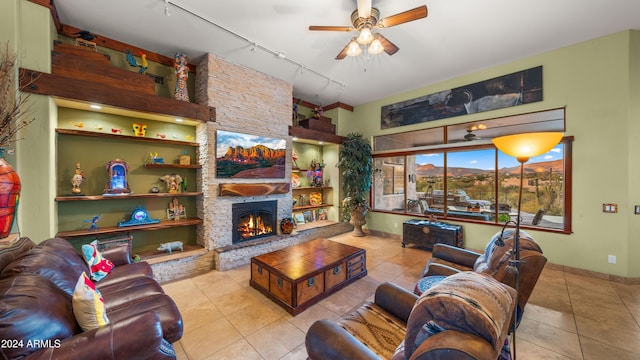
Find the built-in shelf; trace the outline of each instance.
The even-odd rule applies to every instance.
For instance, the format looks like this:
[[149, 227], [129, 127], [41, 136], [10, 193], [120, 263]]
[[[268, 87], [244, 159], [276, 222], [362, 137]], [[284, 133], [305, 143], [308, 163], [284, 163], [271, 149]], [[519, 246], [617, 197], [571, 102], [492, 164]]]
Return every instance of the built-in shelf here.
[[145, 168], [170, 168], [177, 169], [181, 168], [186, 169], [198, 169], [202, 167], [200, 164], [187, 164], [189, 165], [181, 164], [151, 164], [149, 163], [144, 165]]
[[138, 194], [116, 195], [84, 195], [62, 196], [55, 197], [55, 201], [61, 202], [66, 201], [88, 201], [111, 200], [131, 199], [173, 197], [189, 197], [202, 195], [202, 192], [182, 192], [178, 193], [150, 193]]
[[198, 143], [194, 142], [166, 139], [142, 137], [99, 132], [91, 131], [57, 128], [56, 132], [60, 134], [69, 135], [84, 136], [124, 140], [131, 141], [154, 142], [158, 143], [178, 145], [195, 147], [199, 147]]
[[157, 230], [176, 227], [197, 225], [202, 224], [202, 219], [196, 218], [191, 219], [179, 220], [166, 220], [158, 223], [121, 227], [114, 226], [110, 227], [101, 227], [96, 230], [90, 230], [86, 229], [82, 230], [66, 231], [58, 232], [55, 237], [70, 238], [88, 236], [109, 234], [120, 233], [124, 233], [132, 231], [144, 231]]
[[292, 210], [294, 211], [299, 210], [317, 209], [321, 208], [330, 207], [334, 205], [332, 204], [322, 204], [318, 205], [312, 205], [298, 206], [294, 206]]
[[307, 186], [309, 187], [293, 187], [292, 190], [320, 190], [327, 189], [331, 189], [333, 188], [329, 186], [315, 187]]
[[183, 251], [177, 250], [172, 251], [172, 253], [158, 251], [156, 250], [141, 252], [137, 254], [140, 256], [141, 260], [145, 261], [151, 265], [158, 263], [175, 260], [181, 259], [193, 256], [198, 256], [206, 254], [208, 250], [199, 245], [189, 245], [185, 244], [183, 247]]

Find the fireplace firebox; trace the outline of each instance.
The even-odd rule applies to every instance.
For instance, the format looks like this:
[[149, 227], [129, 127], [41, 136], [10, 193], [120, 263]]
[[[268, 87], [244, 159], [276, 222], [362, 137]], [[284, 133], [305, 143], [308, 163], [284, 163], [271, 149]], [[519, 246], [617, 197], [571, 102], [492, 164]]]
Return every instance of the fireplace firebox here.
[[242, 203], [232, 204], [232, 229], [233, 233], [232, 240], [233, 244], [277, 234], [276, 233], [277, 209], [277, 201], [266, 201]]

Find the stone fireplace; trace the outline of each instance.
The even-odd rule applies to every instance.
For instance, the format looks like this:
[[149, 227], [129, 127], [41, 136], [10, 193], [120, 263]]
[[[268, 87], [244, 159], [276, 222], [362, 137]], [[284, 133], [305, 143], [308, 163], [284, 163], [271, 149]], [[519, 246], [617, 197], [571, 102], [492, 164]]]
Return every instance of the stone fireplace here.
[[[198, 125], [196, 129], [196, 139], [199, 144], [199, 162], [202, 166], [197, 183], [203, 194], [198, 201], [199, 217], [203, 218], [203, 225], [198, 227], [198, 239], [202, 246], [213, 254], [213, 268], [220, 270], [226, 270], [243, 265], [249, 264], [251, 257], [320, 237], [328, 237], [351, 230], [350, 225], [345, 223], [286, 234], [279, 234], [279, 223], [283, 218], [292, 216], [292, 192], [281, 193], [269, 191], [231, 195], [222, 193], [221, 187], [231, 185], [265, 187], [273, 185], [291, 184], [291, 161], [292, 142], [290, 134], [292, 101], [292, 85], [283, 80], [269, 76], [243, 66], [229, 63], [211, 54], [206, 54], [198, 64], [195, 88], [197, 103], [216, 107], [216, 121]], [[249, 179], [233, 178], [218, 178], [216, 172], [216, 130], [230, 131], [287, 140], [287, 152], [284, 178]], [[234, 208], [248, 203], [273, 202], [275, 206], [270, 212], [272, 233], [238, 242], [238, 224], [232, 224]], [[265, 221], [260, 212], [260, 221]]]
[[235, 244], [268, 236], [275, 235], [277, 227], [277, 201], [264, 201], [240, 203], [232, 204], [232, 244]]

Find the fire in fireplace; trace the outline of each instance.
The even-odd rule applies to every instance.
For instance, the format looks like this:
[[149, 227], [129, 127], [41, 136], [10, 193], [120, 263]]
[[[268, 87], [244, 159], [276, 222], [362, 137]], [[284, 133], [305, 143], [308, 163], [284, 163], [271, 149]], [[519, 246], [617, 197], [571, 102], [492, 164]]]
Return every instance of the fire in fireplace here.
[[238, 203], [232, 205], [232, 227], [233, 231], [232, 242], [234, 244], [267, 236], [276, 234], [276, 227], [277, 201], [262, 201], [260, 202]]

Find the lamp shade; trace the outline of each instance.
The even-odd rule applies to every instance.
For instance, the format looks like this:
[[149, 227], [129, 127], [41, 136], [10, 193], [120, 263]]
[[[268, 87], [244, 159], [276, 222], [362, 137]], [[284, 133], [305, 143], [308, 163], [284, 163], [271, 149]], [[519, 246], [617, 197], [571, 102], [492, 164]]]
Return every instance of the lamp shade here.
[[374, 55], [382, 53], [384, 50], [384, 48], [380, 40], [376, 38], [369, 46], [368, 49], [368, 53]]
[[492, 141], [497, 148], [506, 154], [517, 158], [519, 162], [526, 162], [531, 157], [543, 154], [550, 150], [559, 143], [563, 135], [561, 132], [539, 132], [537, 133], [524, 133], [520, 134], [503, 136], [491, 139]]
[[371, 31], [370, 27], [366, 26], [360, 30], [360, 33], [356, 40], [359, 44], [366, 45], [370, 43], [374, 40], [374, 37]]
[[354, 40], [353, 40], [349, 43], [346, 54], [348, 56], [358, 56], [362, 53], [362, 49], [361, 49], [359, 44]]

